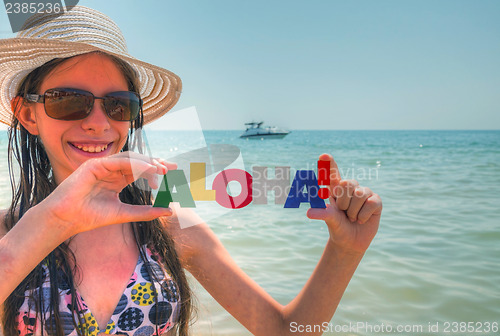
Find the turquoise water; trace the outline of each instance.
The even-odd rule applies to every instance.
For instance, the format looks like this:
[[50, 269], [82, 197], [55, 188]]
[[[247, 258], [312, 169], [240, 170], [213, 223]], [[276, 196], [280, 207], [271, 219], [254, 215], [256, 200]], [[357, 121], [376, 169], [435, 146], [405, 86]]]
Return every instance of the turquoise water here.
[[[380, 230], [357, 270], [332, 321], [332, 325], [342, 326], [363, 323], [373, 331], [361, 329], [338, 333], [328, 332], [324, 335], [381, 335], [386, 333], [376, 331], [377, 326], [422, 326], [422, 332], [391, 332], [405, 335], [496, 334], [488, 333], [453, 332], [452, 324], [445, 330], [447, 322], [500, 322], [500, 131], [295, 131], [283, 140], [247, 141], [238, 139], [239, 131], [209, 131], [204, 133], [208, 144], [232, 144], [239, 147], [248, 172], [253, 165], [270, 166], [285, 165], [297, 169], [313, 168], [320, 153], [327, 152], [333, 155], [346, 178], [355, 178], [382, 196], [384, 207]], [[210, 224], [239, 265], [280, 303], [287, 303], [297, 294], [313, 270], [327, 239], [325, 223], [306, 219], [306, 206], [296, 209], [285, 209], [280, 205], [249, 205], [242, 209], [231, 211]], [[200, 335], [250, 335], [193, 280], [199, 303], [199, 317], [194, 331]], [[187, 143], [162, 132], [149, 132], [148, 137], [152, 153], [156, 155], [180, 150]], [[10, 198], [7, 178], [5, 133], [1, 135], [0, 186], [4, 192], [0, 200], [0, 206], [7, 207]], [[439, 332], [428, 331], [429, 324], [439, 323]]]

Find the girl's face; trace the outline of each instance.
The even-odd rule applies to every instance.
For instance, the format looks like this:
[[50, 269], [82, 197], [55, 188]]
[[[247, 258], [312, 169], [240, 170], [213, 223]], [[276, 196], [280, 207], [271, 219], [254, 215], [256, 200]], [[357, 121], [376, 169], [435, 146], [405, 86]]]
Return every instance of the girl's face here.
[[[104, 157], [119, 152], [126, 143], [130, 122], [126, 121], [116, 121], [109, 118], [102, 107], [102, 100], [97, 99], [89, 116], [82, 120], [71, 121], [57, 120], [46, 115], [44, 105], [39, 103], [33, 104], [35, 132], [39, 134], [52, 166], [56, 183], [59, 184], [84, 162], [90, 158]], [[122, 91], [128, 91], [128, 85], [121, 71], [113, 61], [104, 55], [94, 54], [88, 54], [71, 58], [58, 66], [45, 78], [38, 93], [43, 94], [47, 89], [56, 88], [73, 88], [92, 92], [94, 96], [101, 97], [111, 92]]]

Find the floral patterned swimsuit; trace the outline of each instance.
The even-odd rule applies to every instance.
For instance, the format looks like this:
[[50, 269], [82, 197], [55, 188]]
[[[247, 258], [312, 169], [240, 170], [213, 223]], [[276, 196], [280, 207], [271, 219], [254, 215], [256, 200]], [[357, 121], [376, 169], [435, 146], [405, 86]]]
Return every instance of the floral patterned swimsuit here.
[[[139, 336], [147, 336], [156, 335], [157, 327], [159, 334], [165, 333], [174, 327], [177, 321], [180, 308], [180, 299], [177, 286], [165, 269], [157, 262], [158, 258], [145, 247], [147, 261], [143, 259], [140, 255], [135, 269], [124, 292], [121, 297], [105, 329], [99, 330], [96, 320], [88, 308], [80, 294], [76, 291], [78, 307], [86, 321], [84, 326], [79, 325], [85, 335], [94, 336], [100, 333]], [[41, 335], [34, 309], [34, 302], [29, 298], [31, 294], [35, 296], [40, 295], [40, 289], [43, 298], [44, 312], [48, 308], [50, 296], [50, 281], [47, 268], [44, 264], [45, 281], [43, 287], [26, 292], [26, 298], [19, 310], [19, 314], [17, 318], [19, 335], [24, 336]], [[73, 323], [73, 317], [78, 321], [77, 313], [71, 309], [71, 296], [69, 287], [64, 281], [60, 281], [59, 288], [60, 298], [59, 307], [62, 326], [66, 336], [73, 336], [78, 335]], [[153, 282], [159, 297], [156, 301], [152, 280], [147, 272], [146, 263], [149, 263], [154, 274], [164, 286], [160, 286], [157, 282]], [[44, 317], [44, 325], [53, 325], [55, 321], [51, 321], [49, 312]]]

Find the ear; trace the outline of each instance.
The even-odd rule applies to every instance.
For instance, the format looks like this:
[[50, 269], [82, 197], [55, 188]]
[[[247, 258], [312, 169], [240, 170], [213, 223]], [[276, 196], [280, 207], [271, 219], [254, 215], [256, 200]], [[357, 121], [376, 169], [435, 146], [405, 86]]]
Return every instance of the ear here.
[[38, 126], [36, 119], [34, 104], [29, 103], [25, 101], [25, 99], [19, 96], [15, 96], [11, 101], [11, 108], [15, 116], [28, 132], [29, 132], [33, 135], [39, 135]]

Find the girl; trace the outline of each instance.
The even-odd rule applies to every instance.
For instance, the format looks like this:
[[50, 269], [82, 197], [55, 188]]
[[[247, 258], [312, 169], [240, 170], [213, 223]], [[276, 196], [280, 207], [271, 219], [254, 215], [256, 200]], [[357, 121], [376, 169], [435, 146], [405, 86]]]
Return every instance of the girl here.
[[[176, 168], [174, 164], [129, 150], [141, 147], [141, 138], [135, 130], [165, 114], [178, 100], [181, 87], [180, 79], [173, 73], [133, 58], [127, 54], [124, 40], [117, 26], [103, 14], [85, 7], [76, 7], [60, 16], [45, 15], [33, 18], [17, 38], [0, 41], [0, 121], [9, 124], [9, 162], [12, 173], [15, 160], [19, 165], [19, 182], [13, 182], [14, 196], [10, 207], [2, 213], [0, 225], [0, 286], [1, 322], [4, 335], [96, 335], [100, 333], [136, 335], [187, 335], [192, 311], [191, 295], [184, 271], [188, 270], [222, 306], [255, 335], [292, 335], [291, 325], [319, 325], [330, 320], [358, 264], [378, 229], [382, 206], [379, 196], [356, 182], [342, 180], [332, 156], [324, 154], [319, 159], [331, 161], [331, 199], [326, 209], [309, 209], [308, 218], [324, 220], [329, 228], [330, 239], [314, 272], [296, 298], [284, 307], [273, 299], [237, 266], [221, 243], [205, 223], [181, 230], [175, 214], [169, 209], [151, 207], [151, 193], [133, 183], [140, 177], [145, 178], [153, 189], [157, 187], [156, 176]], [[322, 333], [315, 327], [313, 335]]]

